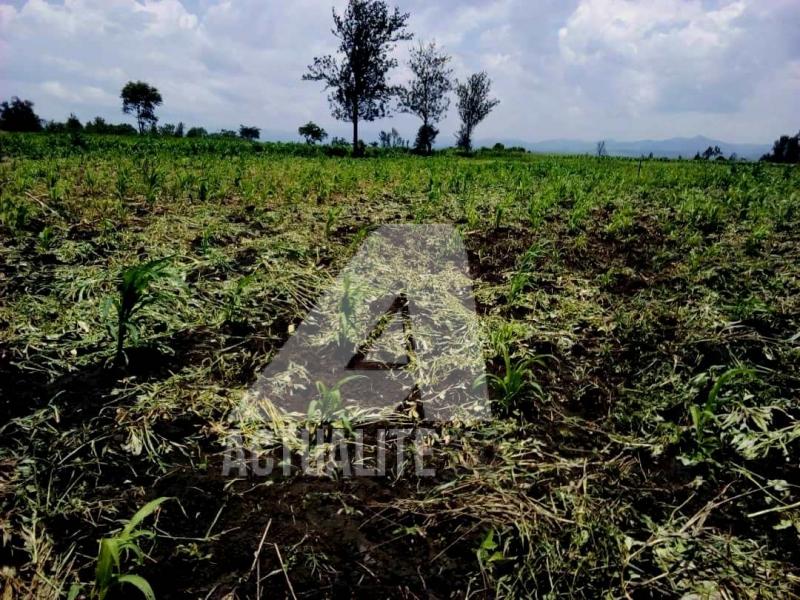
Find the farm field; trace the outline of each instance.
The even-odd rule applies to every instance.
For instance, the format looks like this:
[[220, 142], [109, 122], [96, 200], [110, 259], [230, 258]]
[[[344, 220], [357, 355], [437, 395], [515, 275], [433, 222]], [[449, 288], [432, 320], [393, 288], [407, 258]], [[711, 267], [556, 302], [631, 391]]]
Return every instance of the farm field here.
[[[511, 152], [443, 153], [427, 158], [382, 151], [363, 159], [329, 156], [315, 147], [288, 144], [12, 134], [0, 136], [0, 567], [10, 597], [64, 598], [75, 583], [86, 597], [100, 597], [98, 540], [118, 538], [127, 520], [151, 500], [168, 498], [143, 519], [135, 551], [122, 552], [118, 571], [144, 577], [159, 598], [343, 597], [378, 597], [788, 598], [800, 596], [800, 177], [797, 167], [752, 163], [545, 156]], [[479, 425], [437, 427], [432, 478], [397, 469], [384, 477], [222, 475], [222, 455], [230, 411], [369, 234], [383, 224], [442, 223], [458, 227], [469, 256], [494, 418]], [[124, 278], [137, 265], [159, 270], [138, 291], [136, 310], [125, 313]], [[106, 597], [136, 597], [134, 582]], [[122, 360], [114, 359], [124, 329]]]

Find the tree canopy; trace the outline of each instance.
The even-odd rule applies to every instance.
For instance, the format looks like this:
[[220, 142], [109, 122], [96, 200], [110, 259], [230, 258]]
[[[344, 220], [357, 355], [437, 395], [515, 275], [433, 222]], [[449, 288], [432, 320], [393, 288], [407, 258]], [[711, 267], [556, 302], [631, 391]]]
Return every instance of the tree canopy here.
[[306, 143], [312, 145], [325, 139], [328, 135], [325, 129], [310, 121], [308, 123], [298, 128], [298, 133], [305, 139]]
[[253, 126], [240, 125], [239, 130], [239, 137], [249, 140], [253, 141], [259, 139], [261, 130], [257, 127]]
[[800, 132], [794, 136], [784, 135], [774, 142], [773, 147], [771, 152], [763, 156], [762, 159], [769, 162], [786, 163], [796, 163], [800, 162]]
[[135, 114], [140, 135], [144, 133], [148, 130], [154, 128], [158, 120], [155, 114], [155, 108], [163, 103], [162, 96], [156, 88], [143, 81], [138, 81], [134, 82], [130, 81], [123, 88], [120, 96], [123, 102], [123, 112], [126, 114]]
[[42, 123], [40, 119], [33, 110], [34, 104], [28, 100], [23, 100], [18, 97], [14, 96], [10, 102], [5, 101], [0, 104], [0, 130], [11, 132], [37, 132], [42, 130]]

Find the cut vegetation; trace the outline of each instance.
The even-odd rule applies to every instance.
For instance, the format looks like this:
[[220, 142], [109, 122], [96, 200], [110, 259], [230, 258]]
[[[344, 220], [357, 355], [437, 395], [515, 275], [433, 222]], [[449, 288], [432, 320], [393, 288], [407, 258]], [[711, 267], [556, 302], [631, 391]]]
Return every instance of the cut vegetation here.
[[[188, 140], [16, 135], [0, 135], [0, 428], [1, 576], [12, 597], [66, 598], [70, 590], [91, 597], [217, 598], [370, 596], [375, 597], [791, 598], [800, 595], [800, 179], [797, 167], [756, 164], [540, 156], [507, 152], [480, 152], [470, 159], [443, 152], [430, 158], [384, 155], [358, 160], [325, 156], [322, 147], [207, 139]], [[303, 474], [224, 477], [221, 456], [231, 410], [371, 230], [388, 223], [451, 223], [460, 229], [469, 252], [495, 419], [474, 427], [443, 426], [436, 430], [432, 460], [437, 475], [417, 478], [404, 469], [378, 478], [311, 477]]]

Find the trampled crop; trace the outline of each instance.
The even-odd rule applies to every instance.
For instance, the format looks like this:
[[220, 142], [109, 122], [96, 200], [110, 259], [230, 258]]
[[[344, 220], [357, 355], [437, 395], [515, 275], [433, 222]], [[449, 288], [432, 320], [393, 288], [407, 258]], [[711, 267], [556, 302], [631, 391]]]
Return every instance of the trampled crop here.
[[[0, 405], [4, 413], [0, 470], [5, 585], [24, 596], [65, 597], [72, 583], [93, 581], [98, 540], [112, 538], [118, 522], [157, 497], [177, 497], [163, 506], [143, 563], [136, 570], [159, 598], [253, 596], [257, 589], [276, 596], [358, 588], [374, 595], [494, 596], [673, 597], [695, 593], [723, 597], [791, 597], [799, 594], [800, 461], [800, 175], [797, 168], [735, 162], [634, 160], [483, 151], [469, 158], [443, 153], [428, 158], [375, 150], [367, 159], [327, 156], [324, 147], [208, 139], [182, 140], [3, 134], [0, 140]], [[458, 227], [468, 251], [495, 416], [478, 426], [441, 425], [432, 434], [434, 478], [398, 472], [384, 478], [222, 477], [221, 461], [228, 414], [372, 230], [390, 223], [450, 223]], [[320, 387], [315, 412], [337, 416], [355, 380], [334, 389]], [[164, 256], [182, 285], [169, 287], [169, 301], [148, 302], [168, 281], [157, 277]]]

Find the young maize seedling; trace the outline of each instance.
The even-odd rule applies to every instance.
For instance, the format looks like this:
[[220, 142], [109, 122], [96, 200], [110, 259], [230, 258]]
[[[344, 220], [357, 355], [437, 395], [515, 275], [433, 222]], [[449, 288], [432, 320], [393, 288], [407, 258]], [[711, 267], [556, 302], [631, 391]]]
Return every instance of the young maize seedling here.
[[128, 171], [123, 167], [117, 172], [116, 185], [116, 192], [118, 197], [120, 201], [125, 201], [126, 199], [129, 186], [129, 181], [130, 177]]
[[[94, 600], [107, 600], [111, 591], [125, 584], [133, 586], [148, 600], [155, 600], [155, 594], [147, 580], [136, 574], [122, 572], [122, 560], [131, 554], [135, 555], [138, 565], [142, 562], [145, 555], [139, 540], [155, 538], [155, 534], [152, 530], [138, 527], [146, 518], [153, 514], [169, 497], [160, 497], [148, 503], [136, 512], [119, 533], [111, 537], [101, 539], [96, 564], [95, 577], [90, 596]], [[82, 590], [81, 585], [75, 585], [70, 589], [68, 600], [76, 599]]]
[[325, 233], [325, 237], [330, 238], [335, 224], [342, 209], [338, 207], [329, 207], [326, 214]]
[[362, 376], [354, 375], [343, 378], [331, 387], [326, 386], [323, 382], [317, 380], [316, 385], [318, 396], [310, 401], [308, 407], [308, 415], [309, 419], [317, 423], [326, 424], [333, 424], [334, 420], [338, 418], [336, 422], [346, 429], [350, 430], [350, 425], [349, 421], [344, 414], [344, 407], [341, 392], [341, 387], [348, 382], [361, 377]]
[[513, 362], [508, 348], [504, 346], [502, 353], [504, 367], [502, 377], [491, 374], [487, 376], [499, 394], [498, 404], [503, 411], [507, 413], [512, 411], [518, 398], [526, 391], [531, 390], [538, 395], [543, 395], [542, 386], [534, 380], [533, 366], [544, 366], [547, 355], [538, 355], [530, 357], [523, 357]]
[[157, 298], [149, 289], [152, 282], [165, 275], [165, 271], [171, 256], [136, 265], [123, 270], [120, 276], [117, 288], [120, 296], [114, 300], [117, 316], [117, 340], [115, 356], [115, 363], [120, 364], [123, 358], [124, 345], [126, 334], [132, 331], [134, 327], [133, 318], [136, 312]]
[[692, 405], [689, 410], [698, 446], [706, 453], [707, 445], [706, 427], [708, 423], [716, 417], [720, 399], [719, 395], [722, 388], [725, 384], [734, 379], [739, 377], [746, 378], [752, 377], [755, 373], [753, 369], [742, 367], [735, 367], [724, 372], [717, 380], [709, 392], [705, 404], [702, 406]]

